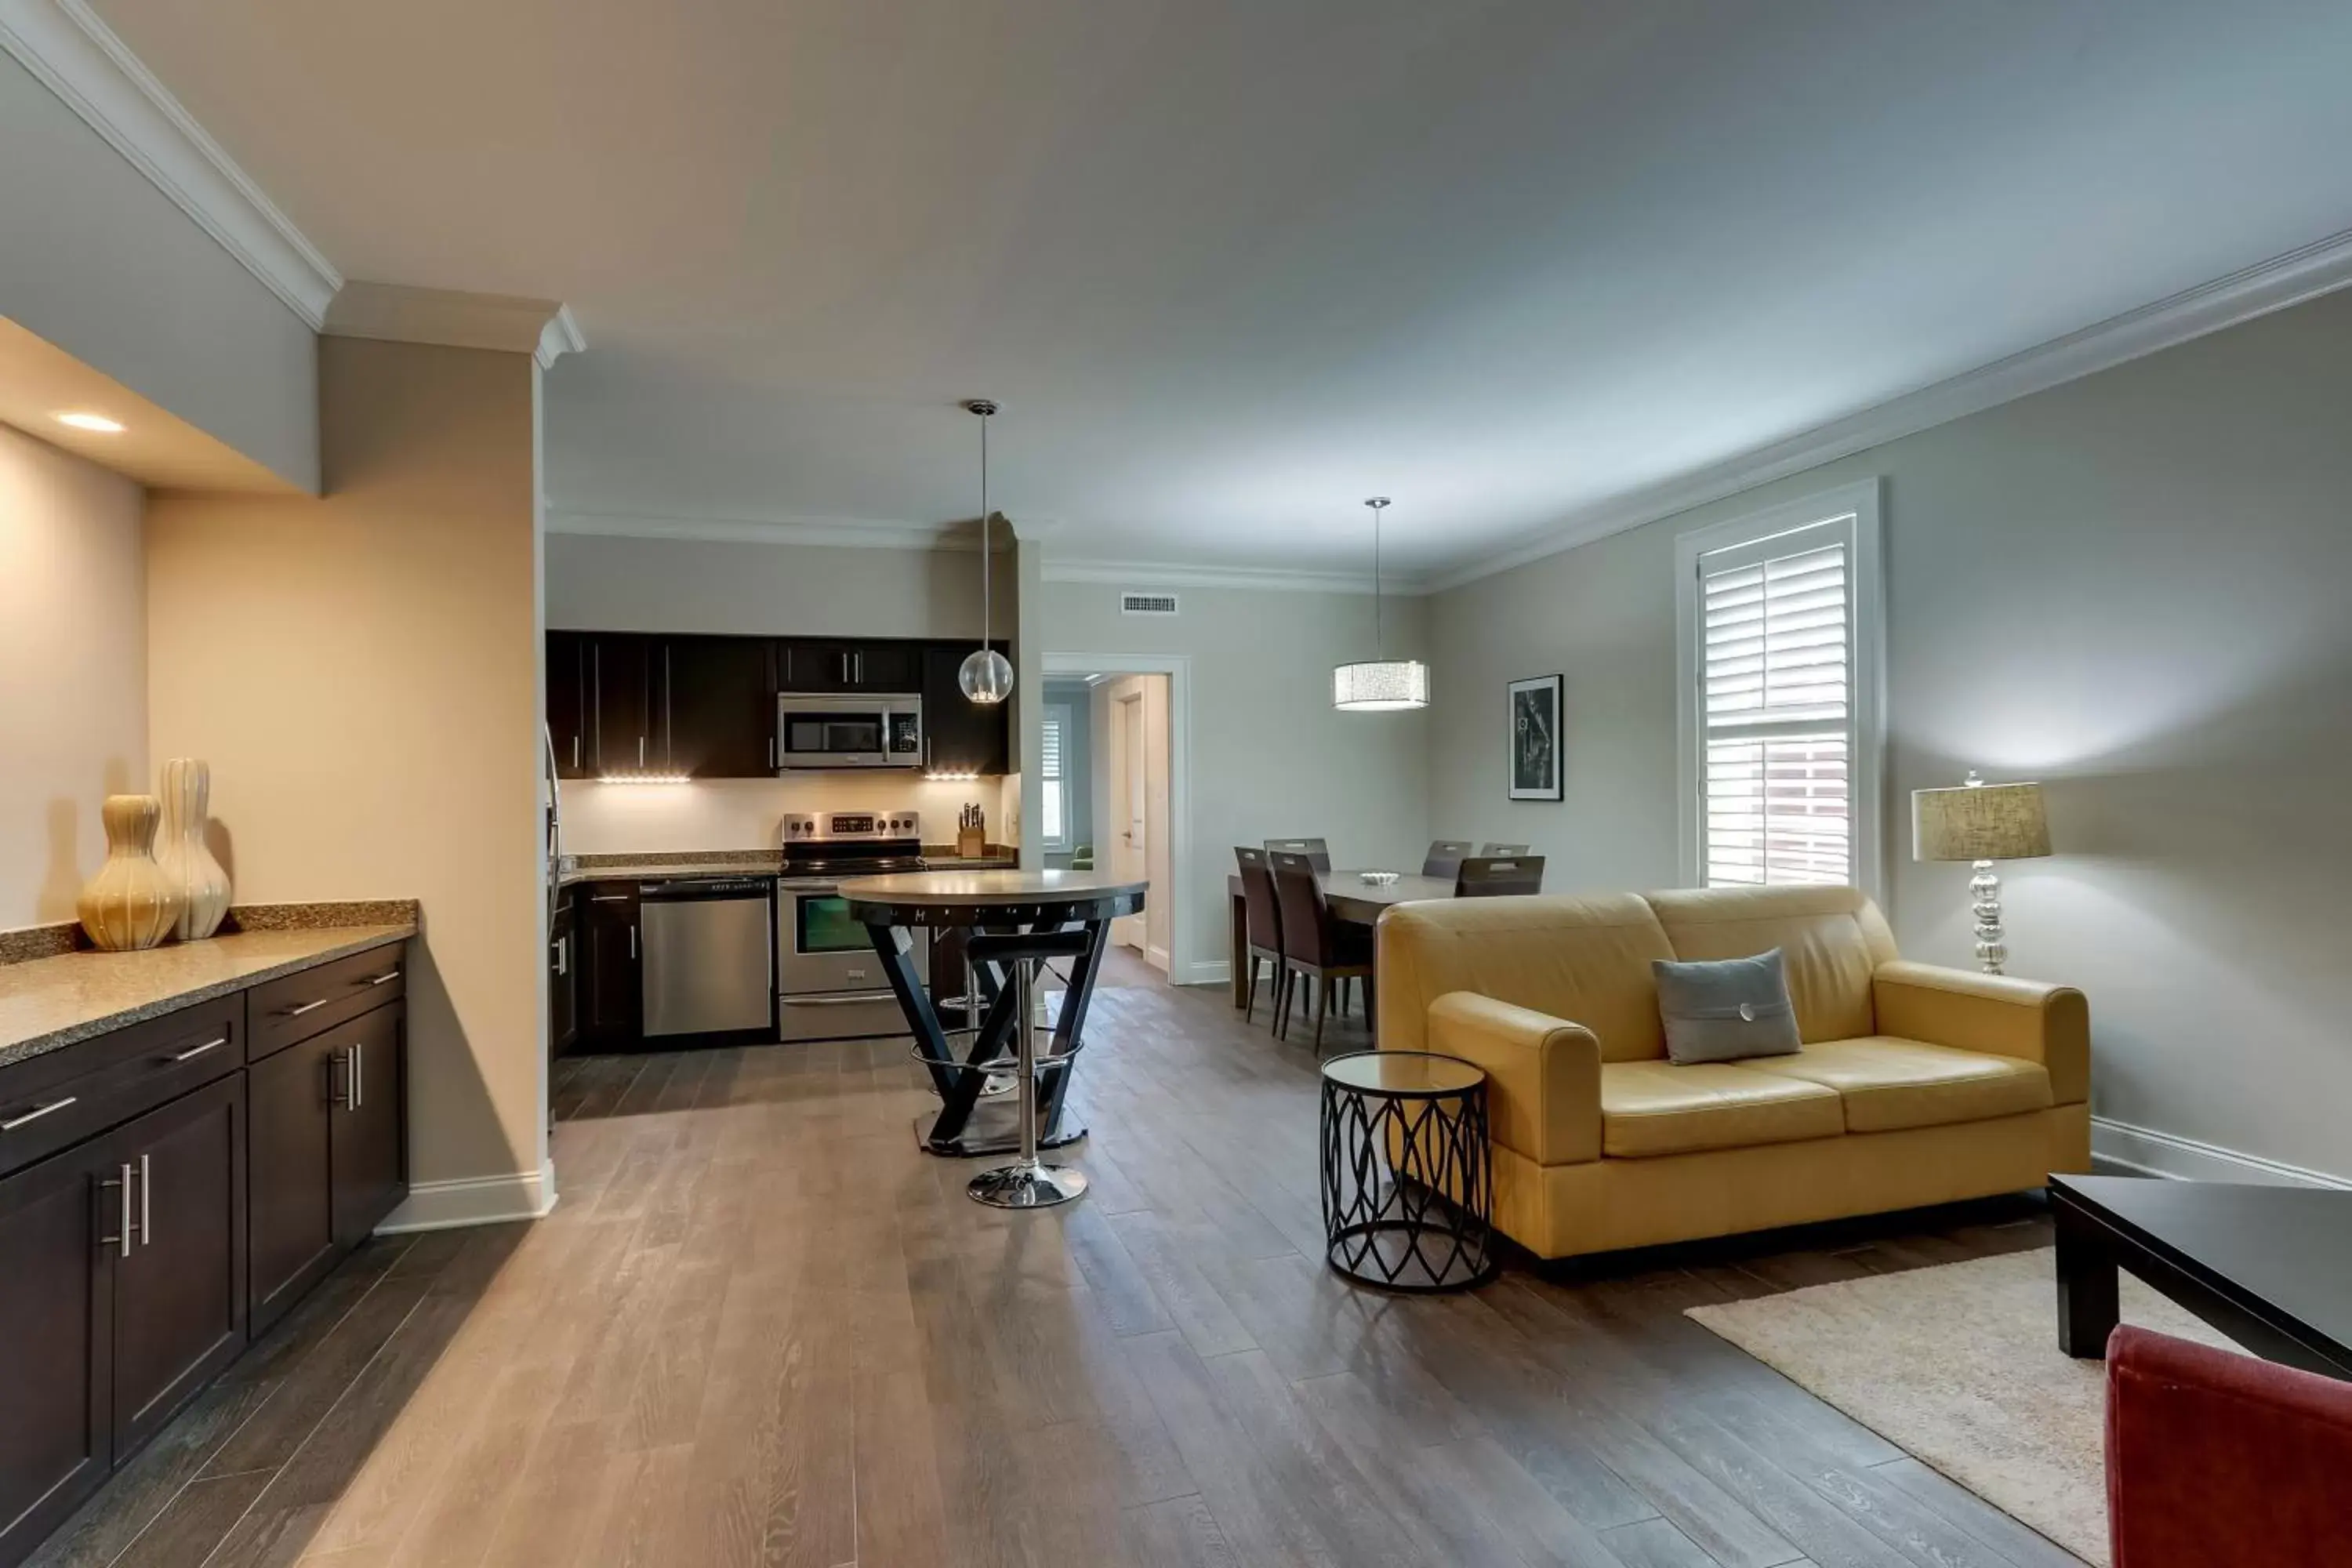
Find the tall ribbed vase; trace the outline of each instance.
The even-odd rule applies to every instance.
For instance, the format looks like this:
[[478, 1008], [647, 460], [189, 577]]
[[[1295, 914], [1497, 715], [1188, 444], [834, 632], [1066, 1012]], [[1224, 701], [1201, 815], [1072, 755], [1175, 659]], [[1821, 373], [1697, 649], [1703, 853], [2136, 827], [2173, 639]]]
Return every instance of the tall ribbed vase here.
[[181, 758], [168, 761], [162, 766], [161, 824], [155, 854], [157, 863], [181, 891], [184, 905], [171, 934], [181, 942], [207, 938], [217, 929], [228, 908], [231, 889], [228, 877], [205, 842], [208, 820], [209, 767], [202, 760]]
[[152, 948], [170, 933], [185, 902], [178, 888], [156, 862], [152, 852], [162, 807], [154, 795], [109, 795], [100, 812], [109, 845], [108, 859], [79, 896], [77, 912], [94, 945], [107, 952]]

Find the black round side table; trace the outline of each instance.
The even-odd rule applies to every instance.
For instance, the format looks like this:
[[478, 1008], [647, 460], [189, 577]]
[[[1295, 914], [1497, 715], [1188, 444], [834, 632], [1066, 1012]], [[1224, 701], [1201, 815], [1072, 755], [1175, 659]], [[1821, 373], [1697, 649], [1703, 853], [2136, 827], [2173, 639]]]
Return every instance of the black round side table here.
[[1333, 1057], [1321, 1068], [1321, 1179], [1328, 1262], [1334, 1270], [1360, 1282], [1391, 1290], [1425, 1292], [1458, 1289], [1484, 1281], [1495, 1271], [1491, 1234], [1492, 1183], [1486, 1074], [1473, 1063], [1433, 1053], [1371, 1050]]

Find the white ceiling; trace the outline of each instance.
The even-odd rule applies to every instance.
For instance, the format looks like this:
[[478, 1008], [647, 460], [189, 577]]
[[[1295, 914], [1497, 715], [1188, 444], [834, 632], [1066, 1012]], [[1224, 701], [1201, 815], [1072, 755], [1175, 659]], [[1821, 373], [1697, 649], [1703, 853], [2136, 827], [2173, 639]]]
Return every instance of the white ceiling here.
[[1456, 570], [1583, 511], [2351, 226], [2352, 6], [2313, 0], [1970, 0], [1965, 3], [1347, 0], [95, 0], [97, 9], [347, 277], [568, 300], [592, 345], [548, 374], [548, 494], [559, 510], [667, 518], [939, 524], [975, 511], [973, 395], [999, 399], [993, 501], [1066, 555], [1325, 570], [1364, 560], [1363, 495], [1391, 493], [1390, 562], [1412, 574]]

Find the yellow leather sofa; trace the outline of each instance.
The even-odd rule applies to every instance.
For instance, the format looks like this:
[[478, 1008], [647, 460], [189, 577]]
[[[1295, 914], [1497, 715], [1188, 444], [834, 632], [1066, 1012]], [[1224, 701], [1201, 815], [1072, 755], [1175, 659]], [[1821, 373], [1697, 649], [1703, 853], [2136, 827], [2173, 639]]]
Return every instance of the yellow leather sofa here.
[[[1559, 1258], [1885, 1211], [2042, 1186], [2050, 1173], [2089, 1168], [2088, 1020], [2083, 994], [2069, 988], [1902, 961], [1879, 910], [1855, 889], [1802, 887], [1425, 901], [1390, 909], [1377, 925], [1378, 1016], [1381, 1048], [1431, 1050], [1475, 1061], [1488, 1072], [1496, 1226], [1539, 1257]], [[1651, 968], [1653, 959], [1715, 959], [1752, 954], [1780, 948], [1804, 1049], [1793, 1055], [1678, 1067], [1667, 1059]]]

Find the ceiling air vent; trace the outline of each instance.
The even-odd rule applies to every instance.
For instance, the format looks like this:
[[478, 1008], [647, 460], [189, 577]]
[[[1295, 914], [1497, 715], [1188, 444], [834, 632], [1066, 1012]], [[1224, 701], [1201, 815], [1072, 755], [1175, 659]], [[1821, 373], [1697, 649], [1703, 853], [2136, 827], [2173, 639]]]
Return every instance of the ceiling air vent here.
[[1121, 614], [1131, 616], [1176, 616], [1180, 607], [1177, 597], [1173, 593], [1129, 591], [1122, 593], [1120, 599]]

